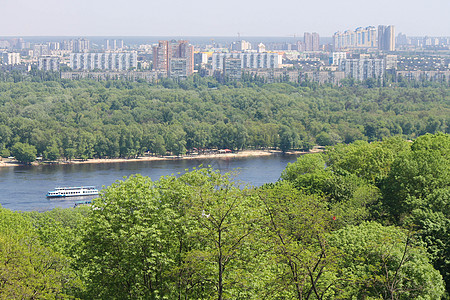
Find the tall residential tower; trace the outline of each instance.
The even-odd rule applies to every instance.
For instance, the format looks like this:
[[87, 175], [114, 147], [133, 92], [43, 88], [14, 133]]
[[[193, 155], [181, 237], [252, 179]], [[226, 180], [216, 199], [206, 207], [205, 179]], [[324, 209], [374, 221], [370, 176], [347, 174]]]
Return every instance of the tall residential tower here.
[[305, 51], [318, 51], [319, 49], [319, 43], [320, 37], [319, 39], [319, 34], [314, 32], [312, 33], [305, 32], [304, 35], [304, 39]]
[[192, 45], [190, 45], [188, 41], [183, 40], [177, 41], [173, 40], [171, 41], [159, 41], [159, 43], [153, 47], [153, 68], [154, 70], [165, 74], [170, 77], [186, 77], [192, 75], [194, 70], [194, 49]]
[[361, 49], [376, 48], [376, 28], [372, 26], [364, 28], [360, 27], [355, 29], [354, 31], [350, 30], [343, 32], [336, 32], [333, 36], [334, 47], [335, 51], [340, 51], [348, 49]]
[[379, 25], [378, 28], [378, 48], [379, 50], [388, 51], [395, 51], [395, 27], [392, 25], [387, 26], [383, 25]]

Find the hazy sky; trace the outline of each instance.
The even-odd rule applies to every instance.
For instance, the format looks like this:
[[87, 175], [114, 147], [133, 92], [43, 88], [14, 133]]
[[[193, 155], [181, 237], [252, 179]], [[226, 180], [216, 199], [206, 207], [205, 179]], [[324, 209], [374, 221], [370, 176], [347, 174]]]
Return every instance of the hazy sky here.
[[335, 31], [382, 24], [395, 25], [397, 33], [402, 32], [412, 36], [450, 36], [450, 0], [281, 0], [227, 0], [221, 1], [209, 0], [66, 0], [0, 0], [0, 36], [236, 36], [239, 31], [242, 36], [302, 36], [304, 32], [317, 32], [322, 36], [331, 36]]

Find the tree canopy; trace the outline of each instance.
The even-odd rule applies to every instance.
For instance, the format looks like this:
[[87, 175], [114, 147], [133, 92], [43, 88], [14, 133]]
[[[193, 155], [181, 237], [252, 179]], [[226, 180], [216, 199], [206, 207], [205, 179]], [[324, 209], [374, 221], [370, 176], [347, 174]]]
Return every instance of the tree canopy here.
[[38, 82], [0, 82], [0, 153], [12, 152], [16, 144], [30, 145], [36, 148], [36, 154], [47, 160], [80, 158], [132, 157], [149, 153], [156, 155], [184, 155], [187, 150], [211, 148], [245, 149], [276, 148], [284, 151], [293, 150], [307, 150], [315, 145], [332, 146], [342, 142], [349, 143], [359, 140], [378, 141], [391, 136], [402, 136], [409, 139], [413, 139], [426, 133], [449, 132], [449, 87], [394, 88], [384, 87], [369, 89], [361, 86], [341, 87], [322, 86], [318, 87], [298, 86], [280, 83], [244, 86], [222, 85], [211, 85], [201, 80], [189, 81], [171, 86], [149, 84], [141, 82], [110, 81], [100, 82], [86, 80], [76, 81], [61, 80]]

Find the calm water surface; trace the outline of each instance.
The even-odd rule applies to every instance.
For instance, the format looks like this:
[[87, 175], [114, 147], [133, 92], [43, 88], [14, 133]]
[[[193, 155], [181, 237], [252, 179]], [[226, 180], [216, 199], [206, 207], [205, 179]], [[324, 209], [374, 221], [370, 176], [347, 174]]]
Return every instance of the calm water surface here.
[[[254, 186], [260, 186], [266, 183], [277, 181], [287, 164], [296, 160], [298, 156], [292, 155], [273, 155], [262, 157], [236, 158], [181, 160], [153, 161], [95, 164], [72, 165], [5, 167], [0, 169], [0, 203], [2, 207], [14, 210], [30, 211], [34, 210], [41, 211], [49, 210], [58, 207], [73, 207], [75, 202], [81, 200], [76, 198], [53, 199], [47, 199], [45, 195], [48, 191], [60, 186], [64, 187], [93, 185], [100, 189], [103, 186], [108, 186], [117, 180], [123, 179], [123, 177], [138, 173], [156, 180], [162, 176], [180, 173], [184, 173], [186, 169], [197, 167], [201, 164], [205, 166], [209, 165], [224, 172], [238, 170], [237, 179]], [[83, 201], [89, 198], [83, 197]]]

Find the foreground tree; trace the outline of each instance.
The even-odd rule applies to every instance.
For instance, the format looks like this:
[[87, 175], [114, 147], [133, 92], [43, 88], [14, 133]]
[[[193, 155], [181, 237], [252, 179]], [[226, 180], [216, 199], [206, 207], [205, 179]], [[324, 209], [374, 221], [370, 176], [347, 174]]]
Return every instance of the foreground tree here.
[[169, 203], [159, 202], [160, 194], [152, 181], [148, 178], [137, 175], [124, 181], [115, 183], [103, 191], [101, 197], [93, 202], [93, 210], [85, 225], [85, 232], [80, 244], [79, 268], [86, 274], [87, 290], [86, 298], [119, 299], [134, 299], [139, 298], [158, 299], [168, 294], [169, 280], [167, 274], [173, 264], [173, 259], [170, 252], [173, 233], [171, 224], [177, 217], [176, 212], [171, 208]]
[[450, 289], [450, 260], [448, 259], [450, 244], [449, 230], [450, 218], [449, 214], [450, 208], [449, 192], [450, 186], [450, 135], [439, 133], [434, 135], [428, 134], [417, 138], [411, 146], [411, 150], [398, 156], [392, 164], [391, 172], [381, 183], [381, 190], [383, 194], [383, 201], [387, 216], [395, 224], [411, 228], [417, 231], [422, 240], [426, 245], [435, 266], [441, 273], [446, 283], [447, 289]]
[[144, 298], [151, 299], [176, 298], [181, 299], [214, 297], [218, 299], [235, 298], [237, 294], [242, 294], [245, 288], [239, 288], [237, 276], [241, 269], [246, 269], [240, 263], [244, 257], [251, 257], [247, 242], [256, 228], [250, 197], [227, 175], [208, 169], [200, 169], [178, 177], [169, 176], [153, 182], [148, 178], [137, 175], [116, 183], [103, 191], [101, 198], [94, 200], [93, 209], [84, 227], [85, 231], [79, 245], [78, 268], [86, 275], [87, 289], [86, 297], [107, 299], [114, 298], [127, 299]]
[[81, 288], [81, 282], [70, 267], [70, 262], [69, 258], [47, 247], [40, 242], [29, 218], [23, 214], [15, 213], [5, 209], [0, 208], [0, 297], [3, 299], [65, 299], [72, 298], [68, 295], [74, 293]]
[[268, 284], [278, 294], [286, 288], [291, 290], [289, 298], [302, 299], [324, 299], [329, 293], [329, 289], [334, 285], [334, 281], [330, 278], [337, 258], [333, 250], [328, 245], [325, 238], [332, 219], [323, 202], [317, 197], [304, 194], [294, 189], [291, 184], [285, 182], [280, 184], [268, 185], [259, 191], [259, 196], [264, 205], [265, 210], [264, 233], [263, 239], [270, 250], [272, 260], [269, 264], [277, 263], [281, 272], [276, 275], [276, 279]]
[[257, 228], [258, 216], [254, 199], [248, 190], [241, 190], [237, 183], [233, 181], [230, 174], [221, 175], [218, 171], [214, 171], [210, 169], [200, 169], [188, 173], [180, 177], [181, 181], [187, 185], [191, 191], [189, 198], [185, 200], [185, 206], [188, 207], [187, 213], [191, 226], [189, 236], [193, 243], [193, 247], [186, 255], [185, 268], [197, 270], [202, 273], [196, 275], [199, 279], [198, 284], [206, 287], [212, 284], [214, 288], [210, 291], [210, 295], [204, 294], [204, 296], [223, 299], [242, 297], [249, 299], [254, 297], [251, 284], [246, 285], [239, 276], [246, 272], [246, 264], [248, 257], [252, 255], [249, 251], [249, 240], [254, 241], [252, 237]]
[[370, 223], [364, 223], [358, 226], [349, 226], [332, 233], [329, 239], [330, 244], [342, 252], [337, 272], [347, 279], [339, 282], [334, 289], [335, 293], [335, 299], [348, 299], [352, 298], [361, 299], [369, 298], [376, 299], [440, 299], [444, 293], [444, 285], [441, 274], [433, 268], [424, 249], [415, 245], [413, 240], [409, 233], [401, 229], [393, 227], [385, 227], [380, 224], [374, 222]]

